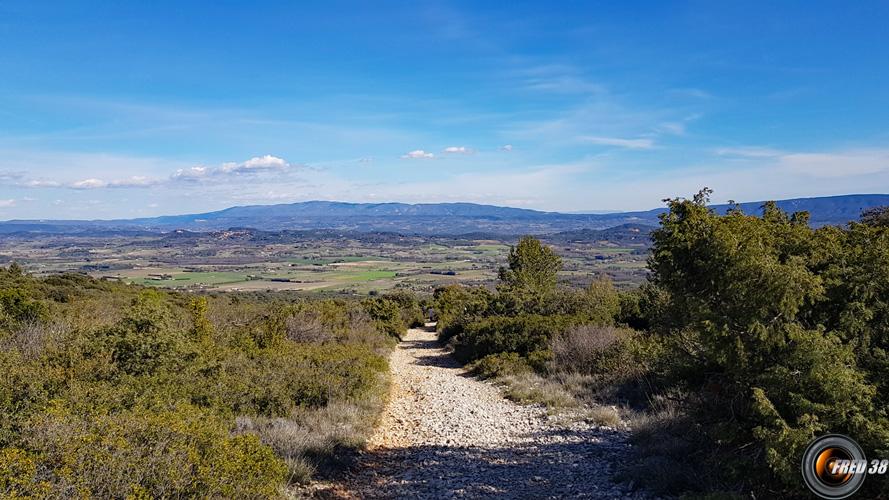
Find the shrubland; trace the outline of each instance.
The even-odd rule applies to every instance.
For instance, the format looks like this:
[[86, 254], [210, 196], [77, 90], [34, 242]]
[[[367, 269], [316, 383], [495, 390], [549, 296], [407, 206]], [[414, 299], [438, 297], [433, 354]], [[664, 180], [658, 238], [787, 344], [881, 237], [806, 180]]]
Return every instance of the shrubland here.
[[[834, 431], [856, 438], [870, 457], [889, 457], [889, 228], [886, 209], [872, 211], [844, 227], [810, 228], [806, 213], [785, 214], [772, 203], [764, 204], [762, 216], [747, 215], [736, 209], [720, 216], [707, 208], [707, 189], [690, 199], [671, 199], [653, 238], [649, 281], [638, 289], [619, 293], [606, 279], [593, 279], [586, 290], [560, 288], [555, 276], [561, 265], [556, 253], [528, 236], [513, 247], [496, 291], [448, 286], [435, 292], [440, 337], [481, 375], [503, 381], [511, 397], [557, 406], [593, 405], [602, 424], [619, 425], [615, 414], [601, 409], [619, 407], [624, 420], [629, 421], [638, 454], [636, 463], [622, 467], [622, 476], [661, 494], [710, 494], [800, 497], [806, 494], [799, 472], [801, 454], [811, 438]], [[874, 494], [889, 487], [884, 478], [872, 477], [865, 486]]]
[[387, 385], [386, 352], [406, 328], [417, 321], [419, 306], [413, 297], [379, 296], [360, 302], [352, 300], [284, 300], [274, 296], [225, 295], [205, 296], [167, 292], [95, 280], [75, 273], [34, 279], [14, 264], [0, 273], [0, 497], [186, 497], [266, 498], [283, 495], [288, 485], [336, 468], [361, 444], [378, 414]]

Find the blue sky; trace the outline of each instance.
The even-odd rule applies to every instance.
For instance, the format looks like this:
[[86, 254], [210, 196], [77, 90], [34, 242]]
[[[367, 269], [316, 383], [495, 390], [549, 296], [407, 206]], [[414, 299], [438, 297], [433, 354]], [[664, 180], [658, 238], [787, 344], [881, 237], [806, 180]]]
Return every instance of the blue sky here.
[[715, 202], [889, 191], [889, 4], [885, 2], [321, 2], [41, 2], [0, 0], [0, 218], [110, 218], [207, 211], [231, 206], [312, 200], [433, 202], [465, 201], [564, 211], [645, 209], [659, 206], [661, 198], [689, 195], [706, 185], [714, 189]]

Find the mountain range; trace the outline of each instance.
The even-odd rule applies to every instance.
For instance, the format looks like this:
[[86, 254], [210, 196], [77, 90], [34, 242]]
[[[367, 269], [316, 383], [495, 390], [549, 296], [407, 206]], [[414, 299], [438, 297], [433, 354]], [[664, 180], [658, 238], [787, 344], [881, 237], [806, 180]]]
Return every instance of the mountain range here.
[[[305, 230], [326, 229], [357, 232], [387, 232], [448, 235], [471, 233], [507, 234], [544, 234], [560, 232], [603, 229], [628, 224], [654, 226], [658, 224], [658, 216], [667, 209], [661, 208], [646, 211], [592, 214], [548, 212], [526, 209], [467, 203], [436, 203], [416, 204], [394, 203], [351, 203], [327, 201], [309, 201], [287, 204], [240, 206], [205, 213], [116, 220], [15, 220], [0, 222], [0, 233], [42, 233], [63, 234], [118, 231], [139, 231], [166, 232], [178, 229], [193, 231], [211, 231], [236, 227], [266, 230]], [[889, 194], [855, 194], [835, 196], [778, 200], [778, 206], [788, 212], [809, 211], [812, 226], [841, 225], [858, 218], [863, 209], [889, 205]], [[759, 214], [763, 201], [738, 204], [745, 213]], [[723, 214], [730, 205], [714, 205], [713, 209]]]

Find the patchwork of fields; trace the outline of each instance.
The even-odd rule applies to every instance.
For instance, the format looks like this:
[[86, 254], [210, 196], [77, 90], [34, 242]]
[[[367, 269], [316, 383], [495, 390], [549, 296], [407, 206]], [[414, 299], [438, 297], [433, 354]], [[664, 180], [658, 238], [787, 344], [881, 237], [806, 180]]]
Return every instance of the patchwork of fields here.
[[[428, 293], [439, 286], [455, 283], [470, 285], [494, 285], [499, 267], [506, 261], [511, 241], [411, 237], [385, 238], [341, 237], [321, 239], [278, 238], [270, 242], [267, 234], [260, 238], [252, 231], [152, 236], [114, 240], [87, 237], [40, 237], [13, 238], [0, 242], [0, 262], [16, 261], [38, 275], [71, 271], [82, 272], [98, 278], [155, 287], [186, 290], [247, 291], [286, 290], [329, 293], [366, 294], [396, 288]], [[646, 275], [644, 247], [620, 245], [606, 241], [568, 244], [553, 243], [564, 260], [563, 281], [582, 286], [594, 275], [609, 275], [619, 287], [633, 286]]]

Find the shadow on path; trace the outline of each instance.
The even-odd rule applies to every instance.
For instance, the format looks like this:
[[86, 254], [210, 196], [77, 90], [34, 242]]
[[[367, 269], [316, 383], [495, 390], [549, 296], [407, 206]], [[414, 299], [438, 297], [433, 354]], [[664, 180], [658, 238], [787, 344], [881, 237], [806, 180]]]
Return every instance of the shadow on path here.
[[[437, 340], [424, 340], [411, 340], [403, 341], [400, 346], [401, 348], [414, 350], [415, 360], [413, 364], [425, 366], [430, 366], [444, 368], [460, 368], [461, 364], [448, 352], [443, 348]], [[416, 353], [416, 351], [424, 351], [421, 353]]]
[[620, 465], [621, 461], [615, 459], [622, 451], [600, 441], [601, 431], [586, 433], [573, 432], [561, 437], [562, 441], [519, 445], [502, 448], [423, 446], [376, 450], [364, 463], [364, 468], [353, 477], [354, 482], [361, 484], [357, 489], [361, 498], [577, 498], [616, 498], [637, 496], [610, 482], [612, 464]]

